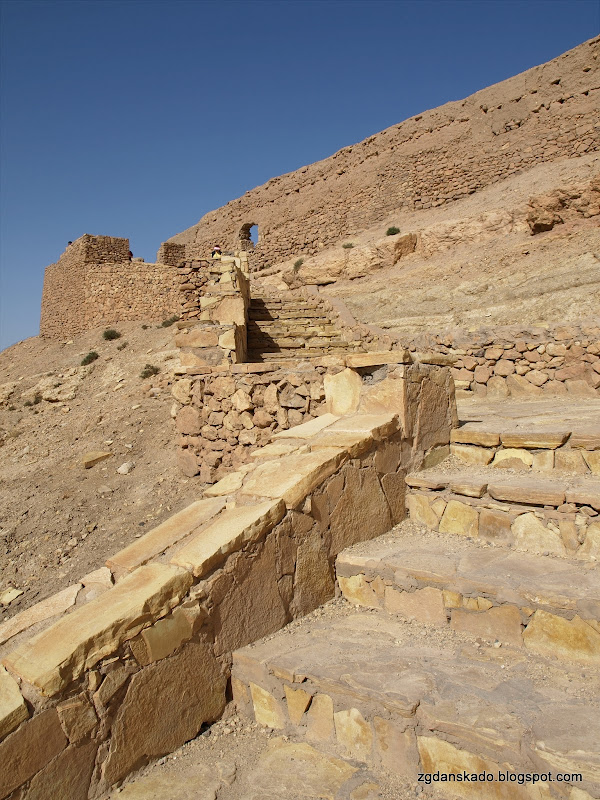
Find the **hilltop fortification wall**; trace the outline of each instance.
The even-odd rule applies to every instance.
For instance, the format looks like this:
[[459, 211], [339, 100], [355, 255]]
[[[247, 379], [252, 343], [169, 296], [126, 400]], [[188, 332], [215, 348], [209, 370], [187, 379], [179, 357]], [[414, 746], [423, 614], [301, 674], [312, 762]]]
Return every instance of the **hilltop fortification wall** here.
[[[273, 179], [203, 217], [198, 224], [170, 238], [169, 243], [184, 244], [187, 257], [205, 257], [216, 240], [226, 249], [250, 248], [253, 269], [300, 255], [311, 255], [347, 236], [384, 220], [397, 210], [427, 209], [451, 202], [538, 163], [600, 150], [600, 39], [593, 39], [549, 62], [455, 102], [427, 111], [342, 150], [326, 159]], [[259, 241], [254, 248], [247, 237], [251, 225], [258, 225]]]
[[57, 262], [46, 268], [42, 300], [40, 335], [54, 338], [74, 335], [103, 324], [111, 324], [121, 321], [146, 320], [160, 320], [179, 311], [181, 304], [177, 271], [172, 265], [161, 263], [146, 263], [140, 260], [129, 261], [129, 239], [85, 234], [67, 247]]

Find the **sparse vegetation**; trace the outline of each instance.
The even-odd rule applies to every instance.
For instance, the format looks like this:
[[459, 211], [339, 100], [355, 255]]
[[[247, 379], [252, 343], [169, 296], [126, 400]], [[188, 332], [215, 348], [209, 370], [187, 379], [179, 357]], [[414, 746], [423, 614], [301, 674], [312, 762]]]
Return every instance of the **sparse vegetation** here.
[[91, 363], [99, 358], [99, 354], [95, 351], [91, 351], [82, 359], [81, 364], [83, 366], [87, 365]]
[[141, 379], [146, 379], [155, 375], [159, 373], [160, 371], [159, 367], [150, 364], [146, 364], [143, 370], [141, 371], [140, 376]]
[[128, 341], [124, 341], [119, 345], [117, 346], [117, 350], [121, 351], [127, 347], [128, 345]]
[[387, 229], [386, 234], [387, 236], [394, 235], [400, 233], [400, 229], [396, 226], [392, 226]]
[[295, 271], [298, 271], [303, 264], [304, 263], [304, 259], [303, 258], [299, 258], [294, 262], [293, 267]]
[[352, 243], [345, 243], [341, 246], [345, 249], [352, 249], [354, 246], [354, 244]]
[[148, 325], [144, 324], [141, 326], [142, 330], [146, 330], [150, 327]]
[[173, 315], [167, 319], [164, 320], [161, 324], [162, 327], [169, 327], [179, 320], [179, 316], [177, 315]]
[[120, 338], [122, 334], [118, 331], [112, 328], [104, 330], [103, 335], [104, 340], [114, 340]]

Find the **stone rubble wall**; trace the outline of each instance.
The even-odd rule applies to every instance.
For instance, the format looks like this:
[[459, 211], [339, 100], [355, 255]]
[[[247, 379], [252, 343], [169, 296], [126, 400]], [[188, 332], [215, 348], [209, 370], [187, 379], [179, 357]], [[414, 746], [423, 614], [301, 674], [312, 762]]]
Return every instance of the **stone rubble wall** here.
[[171, 238], [170, 242], [186, 245], [186, 257], [205, 257], [217, 240], [226, 249], [238, 248], [243, 229], [249, 224], [258, 224], [259, 240], [252, 253], [253, 269], [301, 255], [312, 255], [344, 238], [386, 219], [393, 211], [435, 208], [469, 194], [536, 164], [600, 150], [600, 124], [597, 116], [600, 66], [600, 40], [596, 37], [555, 59], [458, 101], [427, 111], [344, 149], [326, 159], [270, 181], [205, 216], [196, 225]]
[[171, 265], [160, 263], [147, 263], [137, 260], [129, 261], [129, 239], [101, 236], [91, 236], [86, 234], [68, 246], [57, 262], [46, 268], [41, 309], [40, 334], [52, 338], [72, 336], [100, 325], [137, 320], [160, 321], [180, 312], [181, 304], [176, 271]]
[[498, 400], [508, 397], [523, 398], [546, 397], [600, 397], [600, 327], [596, 320], [588, 324], [574, 325], [558, 325], [552, 328], [499, 328], [494, 331], [466, 332], [435, 336], [428, 334], [418, 336], [406, 343], [411, 351], [422, 348], [431, 350], [454, 360], [452, 371], [456, 389], [468, 396]]
[[[473, 479], [449, 478], [432, 475], [409, 477], [407, 503], [411, 519], [427, 526], [432, 530], [477, 538], [523, 551], [594, 562], [600, 558], [600, 524], [596, 518], [600, 509], [600, 498], [594, 488], [584, 483], [572, 486], [555, 476], [551, 481], [542, 477]], [[597, 470], [599, 463], [597, 450], [591, 452]]]
[[[328, 414], [276, 435], [273, 442], [253, 454], [253, 461], [206, 491], [202, 498], [153, 529], [66, 590], [0, 625], [0, 796], [97, 798], [144, 764], [175, 749], [220, 716], [225, 705], [232, 651], [283, 627], [288, 622], [311, 611], [334, 595], [333, 563], [338, 553], [348, 545], [383, 533], [405, 517], [404, 480], [407, 471], [421, 468], [429, 453], [448, 446], [451, 427], [457, 423], [452, 384], [448, 371], [422, 365], [399, 366], [390, 378], [360, 389], [360, 412], [346, 415]], [[347, 404], [347, 381], [338, 379], [332, 398], [335, 407]]]

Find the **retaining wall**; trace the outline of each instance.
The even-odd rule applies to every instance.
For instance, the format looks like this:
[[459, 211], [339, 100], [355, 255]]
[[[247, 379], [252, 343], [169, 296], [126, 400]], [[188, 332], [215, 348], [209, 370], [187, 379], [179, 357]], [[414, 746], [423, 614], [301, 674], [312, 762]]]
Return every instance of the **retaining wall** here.
[[387, 379], [361, 389], [359, 412], [345, 416], [328, 414], [275, 436], [272, 443], [254, 453], [252, 463], [206, 490], [205, 497], [175, 515], [107, 561], [107, 566], [87, 575], [72, 587], [3, 623], [0, 627], [2, 665], [0, 672], [0, 798], [66, 797], [75, 800], [98, 797], [134, 770], [196, 736], [202, 725], [218, 718], [224, 708], [232, 651], [280, 628], [334, 596], [333, 562], [338, 552], [352, 543], [382, 534], [405, 516], [404, 481], [407, 470], [418, 469], [440, 450], [446, 453], [456, 414], [449, 371], [423, 365], [401, 366]]

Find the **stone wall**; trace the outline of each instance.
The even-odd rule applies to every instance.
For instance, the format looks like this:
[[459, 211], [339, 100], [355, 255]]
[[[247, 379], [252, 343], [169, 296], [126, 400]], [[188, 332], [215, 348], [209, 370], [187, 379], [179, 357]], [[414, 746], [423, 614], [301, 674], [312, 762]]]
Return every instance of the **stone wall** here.
[[169, 240], [186, 246], [187, 256], [206, 257], [215, 241], [226, 249], [237, 249], [249, 224], [258, 224], [259, 240], [251, 255], [253, 269], [300, 255], [311, 255], [343, 238], [381, 221], [397, 210], [429, 209], [455, 200], [536, 164], [600, 149], [600, 124], [597, 113], [599, 100], [600, 40], [595, 38], [545, 64], [478, 92], [468, 98], [420, 114], [316, 163], [271, 180], [222, 207], [205, 215], [197, 224]]
[[591, 321], [587, 324], [557, 326], [553, 328], [524, 328], [512, 327], [500, 328], [493, 331], [461, 332], [437, 335], [424, 334], [407, 343], [411, 350], [426, 348], [454, 361], [452, 372], [456, 388], [464, 392], [464, 396], [501, 400], [509, 396], [517, 398], [570, 397], [600, 397], [600, 327], [597, 321]]
[[350, 544], [382, 534], [405, 516], [404, 481], [407, 470], [419, 469], [430, 454], [447, 447], [456, 416], [449, 371], [414, 364], [400, 368], [388, 379], [360, 389], [360, 411], [346, 416], [327, 414], [277, 436], [274, 441], [255, 453], [251, 465], [221, 480], [196, 501], [109, 559], [106, 566], [87, 575], [71, 587], [1, 624], [0, 636], [0, 797], [66, 797], [76, 800], [99, 797], [140, 766], [175, 749], [220, 716], [225, 705], [232, 651], [283, 627], [290, 620], [306, 614], [334, 595], [333, 563], [337, 554]]
[[160, 321], [179, 312], [181, 304], [176, 272], [172, 265], [161, 263], [146, 263], [140, 260], [129, 261], [129, 239], [86, 234], [68, 246], [57, 262], [46, 268], [41, 309], [40, 335], [55, 338], [71, 336], [100, 325], [133, 320]]

